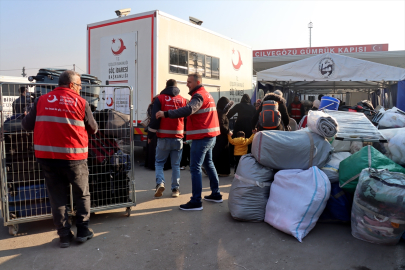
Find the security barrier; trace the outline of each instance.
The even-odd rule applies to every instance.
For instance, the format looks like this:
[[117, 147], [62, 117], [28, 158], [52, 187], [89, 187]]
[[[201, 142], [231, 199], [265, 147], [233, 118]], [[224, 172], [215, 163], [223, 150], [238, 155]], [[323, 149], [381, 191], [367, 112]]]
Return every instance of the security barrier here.
[[[1, 83], [0, 88], [0, 136], [1, 141], [0, 148], [0, 187], [1, 211], [4, 221], [4, 225], [9, 227], [9, 233], [15, 236], [18, 232], [18, 224], [52, 218], [50, 202], [48, 196], [44, 176], [40, 166], [36, 161], [34, 152], [33, 133], [24, 130], [21, 126], [21, 121], [30, 110], [35, 99], [41, 95], [50, 95], [50, 91], [58, 86], [54, 84], [33, 84]], [[126, 216], [130, 215], [131, 207], [136, 205], [133, 154], [134, 149], [133, 142], [133, 91], [131, 87], [123, 86], [87, 85], [83, 84], [81, 94], [90, 104], [99, 127], [98, 133], [89, 136], [88, 158], [89, 180], [89, 186], [91, 197], [91, 212], [96, 212], [119, 208], [126, 208]], [[75, 216], [75, 207], [71, 186], [67, 186], [68, 191], [66, 201], [69, 216]], [[25, 95], [20, 95], [20, 87], [24, 87], [28, 90]], [[115, 105], [103, 108], [102, 104], [105, 99], [109, 100], [108, 105]], [[51, 129], [48, 136], [52, 136]]]

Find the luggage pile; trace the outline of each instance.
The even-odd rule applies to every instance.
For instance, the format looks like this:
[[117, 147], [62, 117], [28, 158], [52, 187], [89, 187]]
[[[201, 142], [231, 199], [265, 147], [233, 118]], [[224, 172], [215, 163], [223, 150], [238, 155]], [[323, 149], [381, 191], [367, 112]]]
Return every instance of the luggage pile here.
[[292, 132], [278, 131], [263, 131], [256, 134], [252, 144], [252, 153], [241, 158], [230, 192], [228, 202], [231, 216], [237, 220], [258, 222], [264, 221], [277, 229], [293, 236], [300, 242], [315, 226], [318, 222], [351, 224], [352, 234], [356, 238], [373, 243], [391, 245], [398, 243], [405, 230], [405, 203], [403, 199], [405, 195], [405, 127], [394, 126], [396, 129], [380, 129], [382, 135], [387, 139], [387, 143], [364, 143], [360, 141], [344, 141], [336, 139], [336, 135], [326, 139], [326, 134], [336, 134], [339, 129], [338, 122], [334, 123], [334, 118], [322, 112], [317, 112], [309, 118], [308, 128]]
[[94, 112], [94, 116], [100, 128], [97, 133], [89, 137], [89, 154], [88, 158], [89, 176], [89, 186], [91, 197], [91, 206], [92, 208], [130, 202], [129, 193], [129, 178], [128, 174], [131, 169], [131, 157], [123, 151], [128, 148], [122, 148], [116, 141], [125, 141], [129, 142], [129, 116], [114, 110], [104, 110]]

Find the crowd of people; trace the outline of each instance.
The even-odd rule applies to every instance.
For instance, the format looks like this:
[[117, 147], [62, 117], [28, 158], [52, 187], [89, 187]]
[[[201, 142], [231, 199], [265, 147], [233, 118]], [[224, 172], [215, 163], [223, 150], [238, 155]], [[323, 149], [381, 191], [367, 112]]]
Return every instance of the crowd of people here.
[[[172, 169], [170, 190], [173, 197], [178, 197], [180, 193], [180, 171], [189, 165], [192, 182], [192, 197], [188, 203], [180, 205], [180, 210], [202, 210], [202, 199], [213, 202], [223, 202], [219, 187], [219, 177], [229, 176], [233, 166], [235, 174], [241, 156], [249, 153], [254, 136], [257, 131], [268, 130], [291, 130], [291, 124], [297, 125], [305, 115], [304, 107], [301, 103], [298, 96], [294, 98], [294, 102], [287, 108], [287, 104], [280, 89], [265, 95], [263, 100], [259, 99], [252, 105], [248, 94], [243, 95], [240, 102], [236, 104], [226, 97], [221, 97], [216, 104], [212, 96], [207, 92], [202, 84], [202, 77], [198, 74], [189, 74], [187, 81], [187, 86], [192, 99], [188, 100], [181, 96], [175, 80], [171, 79], [167, 81], [165, 89], [153, 98], [147, 112], [150, 122], [147, 128], [148, 134], [148, 144], [146, 148], [146, 158], [145, 167], [155, 170], [156, 182], [154, 197], [160, 198], [166, 189], [163, 170]], [[202, 198], [202, 173], [208, 176], [210, 182], [211, 194]], [[230, 120], [237, 114], [232, 131], [230, 127]]]

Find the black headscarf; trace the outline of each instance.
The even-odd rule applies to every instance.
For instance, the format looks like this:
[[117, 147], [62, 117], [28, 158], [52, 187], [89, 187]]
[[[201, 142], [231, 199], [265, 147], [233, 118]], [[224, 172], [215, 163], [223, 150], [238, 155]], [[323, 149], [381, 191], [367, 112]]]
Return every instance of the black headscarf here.
[[250, 105], [251, 100], [248, 94], [245, 94], [242, 96], [241, 103], [243, 102], [244, 103], [249, 103]]
[[230, 108], [233, 106], [234, 102], [229, 100], [227, 97], [222, 97], [218, 100], [217, 105], [217, 111], [222, 114], [225, 115], [229, 112]]

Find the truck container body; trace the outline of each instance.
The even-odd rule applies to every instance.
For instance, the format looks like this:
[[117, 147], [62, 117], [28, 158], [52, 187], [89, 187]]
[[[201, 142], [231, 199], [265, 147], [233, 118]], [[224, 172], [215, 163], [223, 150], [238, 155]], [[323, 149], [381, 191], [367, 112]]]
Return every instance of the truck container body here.
[[[108, 83], [112, 88], [100, 94], [100, 109], [117, 108], [123, 109], [127, 103], [125, 93], [116, 94], [118, 89], [114, 88], [114, 84], [127, 85], [132, 86], [138, 94], [134, 96], [135, 111], [133, 119], [138, 123], [146, 117], [147, 108], [152, 98], [165, 88], [166, 81], [173, 78], [177, 81], [181, 96], [190, 100], [189, 91], [186, 85], [187, 74], [199, 72], [202, 76], [202, 83], [216, 101], [223, 95], [238, 103], [244, 93], [252, 95], [252, 51], [251, 47], [196, 25], [157, 10], [131, 15], [87, 25], [87, 72], [97, 77], [104, 83]], [[140, 125], [134, 129], [136, 145], [145, 145], [146, 139], [146, 133]]]

